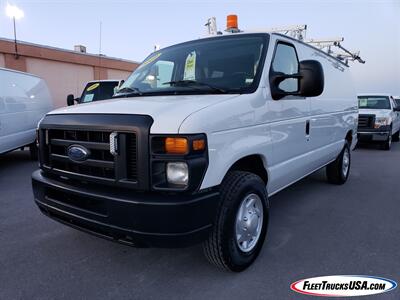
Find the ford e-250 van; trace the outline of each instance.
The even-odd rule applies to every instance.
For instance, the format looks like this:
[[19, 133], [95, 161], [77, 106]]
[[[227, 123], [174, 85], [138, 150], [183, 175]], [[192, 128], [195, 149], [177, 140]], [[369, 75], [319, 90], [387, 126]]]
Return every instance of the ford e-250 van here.
[[215, 265], [231, 271], [241, 271], [250, 265], [260, 252], [268, 226], [269, 197], [311, 173], [326, 166], [328, 181], [337, 184], [345, 183], [349, 175], [351, 163], [351, 151], [357, 140], [358, 103], [347, 65], [318, 49], [284, 35], [263, 33], [239, 33], [196, 40], [168, 47], [151, 54], [128, 78], [114, 98], [87, 106], [79, 106], [61, 109], [49, 113], [40, 124], [40, 169], [33, 173], [33, 186], [35, 202], [44, 214], [69, 226], [106, 238], [135, 246], [178, 247], [203, 242], [206, 256]]
[[47, 86], [44, 80], [34, 75], [7, 69], [0, 68], [0, 154], [28, 146], [30, 149], [32, 159], [36, 159], [37, 155], [37, 150], [35, 141], [36, 137], [36, 130], [39, 120], [48, 112], [53, 109], [53, 103]]

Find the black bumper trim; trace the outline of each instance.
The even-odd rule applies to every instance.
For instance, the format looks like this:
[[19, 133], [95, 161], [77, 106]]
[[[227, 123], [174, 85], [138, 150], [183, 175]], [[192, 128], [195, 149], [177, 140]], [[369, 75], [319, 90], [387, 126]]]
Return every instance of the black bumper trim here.
[[[35, 201], [43, 213], [60, 222], [80, 230], [105, 238], [126, 244], [137, 246], [170, 247], [179, 247], [193, 245], [206, 239], [212, 227], [219, 201], [219, 192], [215, 189], [205, 193], [198, 193], [194, 195], [171, 195], [159, 193], [141, 193], [130, 190], [116, 189], [111, 190], [107, 188], [108, 192], [96, 186], [70, 184], [46, 177], [38, 170], [33, 173], [32, 179]], [[59, 194], [60, 199], [56, 199]]]

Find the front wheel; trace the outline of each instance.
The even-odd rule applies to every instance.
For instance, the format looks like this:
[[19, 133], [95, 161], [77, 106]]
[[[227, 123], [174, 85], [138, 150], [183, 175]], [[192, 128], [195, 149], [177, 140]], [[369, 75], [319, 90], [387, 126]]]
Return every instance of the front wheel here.
[[258, 255], [262, 247], [266, 234], [268, 219], [268, 206], [266, 189], [265, 184], [260, 177], [252, 173], [240, 171], [234, 171], [228, 173], [221, 186], [221, 202], [212, 231], [208, 239], [204, 242], [203, 247], [205, 255], [210, 262], [218, 267], [229, 271], [238, 272], [242, 271], [251, 265]]
[[387, 151], [391, 149], [392, 139], [392, 135], [391, 130], [389, 134], [389, 135], [386, 141], [384, 142], [383, 143], [381, 146], [383, 150], [387, 150]]
[[397, 142], [400, 140], [400, 130], [398, 131], [394, 134], [393, 133], [392, 140], [392, 141]]
[[37, 143], [33, 143], [29, 145], [30, 156], [31, 160], [37, 160], [38, 158], [38, 148], [36, 144]]
[[340, 185], [345, 183], [347, 180], [349, 175], [351, 163], [351, 159], [350, 148], [349, 143], [346, 141], [342, 151], [335, 161], [331, 162], [326, 168], [327, 179], [331, 183]]

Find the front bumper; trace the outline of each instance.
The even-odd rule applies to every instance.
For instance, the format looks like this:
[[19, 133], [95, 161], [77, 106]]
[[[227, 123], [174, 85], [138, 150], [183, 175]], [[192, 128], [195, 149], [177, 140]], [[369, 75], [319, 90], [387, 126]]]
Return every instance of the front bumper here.
[[360, 142], [381, 142], [385, 141], [389, 138], [390, 132], [390, 126], [381, 126], [380, 128], [374, 129], [369, 129], [359, 128], [358, 131], [357, 137]]
[[58, 179], [45, 176], [41, 170], [37, 170], [32, 175], [32, 182], [35, 201], [42, 212], [48, 216], [60, 222], [75, 228], [98, 236], [134, 246], [173, 247], [188, 246], [202, 241], [207, 238], [215, 218], [220, 197], [217, 188], [204, 193], [190, 194], [172, 194], [143, 192], [121, 189], [117, 189], [74, 181]]

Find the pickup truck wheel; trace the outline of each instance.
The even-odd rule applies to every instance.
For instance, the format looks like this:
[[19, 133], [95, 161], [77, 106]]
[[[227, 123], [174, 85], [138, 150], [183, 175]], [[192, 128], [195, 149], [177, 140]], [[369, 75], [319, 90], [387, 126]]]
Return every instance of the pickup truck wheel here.
[[258, 255], [262, 247], [266, 234], [268, 219], [268, 203], [265, 184], [260, 177], [252, 173], [240, 171], [233, 171], [228, 173], [221, 186], [221, 201], [214, 225], [209, 237], [204, 243], [203, 247], [205, 255], [210, 262], [218, 267], [229, 271], [238, 272], [242, 271], [251, 265]]
[[384, 142], [383, 143], [381, 146], [383, 150], [387, 150], [387, 151], [391, 149], [392, 140], [392, 136], [391, 132], [390, 132], [388, 137], [386, 141]]
[[326, 173], [328, 181], [331, 183], [341, 185], [339, 184], [344, 184], [347, 180], [349, 175], [351, 163], [351, 157], [349, 143], [346, 141], [342, 151], [335, 161], [331, 162], [326, 168]]
[[400, 130], [398, 131], [394, 134], [393, 133], [392, 140], [392, 141], [397, 142], [400, 140]]

